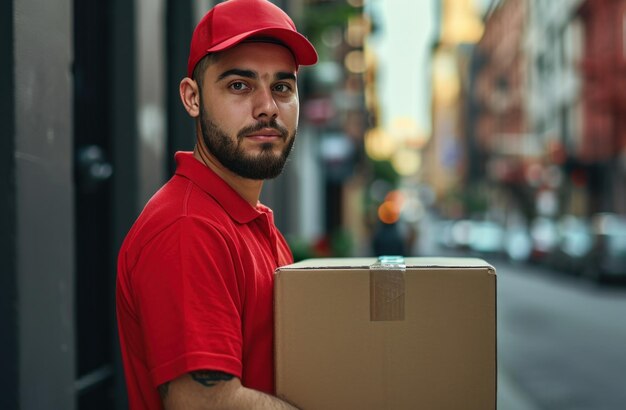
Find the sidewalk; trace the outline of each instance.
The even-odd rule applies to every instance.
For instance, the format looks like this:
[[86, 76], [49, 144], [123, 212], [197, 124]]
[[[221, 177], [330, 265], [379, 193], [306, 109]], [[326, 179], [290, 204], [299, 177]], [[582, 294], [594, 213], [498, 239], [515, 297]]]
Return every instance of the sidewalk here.
[[523, 392], [519, 388], [503, 369], [498, 369], [498, 377], [497, 410], [539, 410]]

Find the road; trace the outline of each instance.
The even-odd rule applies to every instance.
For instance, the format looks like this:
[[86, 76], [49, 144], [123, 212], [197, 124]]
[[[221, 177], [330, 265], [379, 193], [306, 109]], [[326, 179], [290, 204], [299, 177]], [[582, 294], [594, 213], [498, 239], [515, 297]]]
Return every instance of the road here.
[[485, 258], [496, 267], [498, 278], [498, 359], [500, 385], [499, 390], [499, 410], [617, 410], [626, 408], [626, 286], [600, 286], [578, 279], [529, 265], [514, 265], [509, 262]]

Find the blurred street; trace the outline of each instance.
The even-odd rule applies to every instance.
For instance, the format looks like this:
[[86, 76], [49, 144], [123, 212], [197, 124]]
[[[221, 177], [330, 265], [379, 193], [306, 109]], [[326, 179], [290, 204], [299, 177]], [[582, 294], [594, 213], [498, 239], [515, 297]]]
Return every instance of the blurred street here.
[[422, 233], [418, 251], [422, 255], [443, 255], [465, 257], [478, 257], [486, 260], [496, 268], [498, 280], [498, 410], [612, 410], [623, 409], [626, 402], [624, 384], [626, 373], [626, 283], [622, 280], [599, 284], [593, 280], [537, 263], [515, 262], [501, 254], [488, 255], [441, 245], [446, 236], [441, 230], [442, 223], [431, 215], [422, 220], [419, 228]]
[[[534, 405], [526, 408], [547, 410], [554, 409], [622, 409], [626, 400], [624, 385], [626, 378], [626, 297], [626, 286], [599, 286], [587, 281], [528, 265], [516, 265], [497, 260], [490, 262], [496, 267], [498, 276], [498, 328], [499, 368], [515, 389], [515, 393], [522, 396], [527, 404]], [[506, 398], [502, 398], [500, 409], [507, 410]]]

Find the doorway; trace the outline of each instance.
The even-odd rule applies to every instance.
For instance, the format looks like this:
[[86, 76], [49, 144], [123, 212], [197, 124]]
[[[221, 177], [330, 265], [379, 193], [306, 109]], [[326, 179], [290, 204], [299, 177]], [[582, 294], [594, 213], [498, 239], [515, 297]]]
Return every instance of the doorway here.
[[112, 182], [113, 168], [111, 164], [112, 143], [110, 115], [112, 82], [109, 69], [110, 55], [111, 2], [104, 2], [96, 0], [74, 0], [74, 113], [73, 117], [75, 189], [75, 287], [76, 378], [75, 383], [77, 409], [115, 409], [115, 326], [114, 289], [115, 263], [112, 257]]

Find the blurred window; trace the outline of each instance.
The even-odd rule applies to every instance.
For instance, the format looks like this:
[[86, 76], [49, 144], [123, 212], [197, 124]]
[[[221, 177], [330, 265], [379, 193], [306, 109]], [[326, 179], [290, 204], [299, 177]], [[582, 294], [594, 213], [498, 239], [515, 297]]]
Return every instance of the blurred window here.
[[624, 57], [626, 57], [626, 10], [625, 10], [623, 15], [622, 22], [623, 22], [622, 27], [622, 44]]

